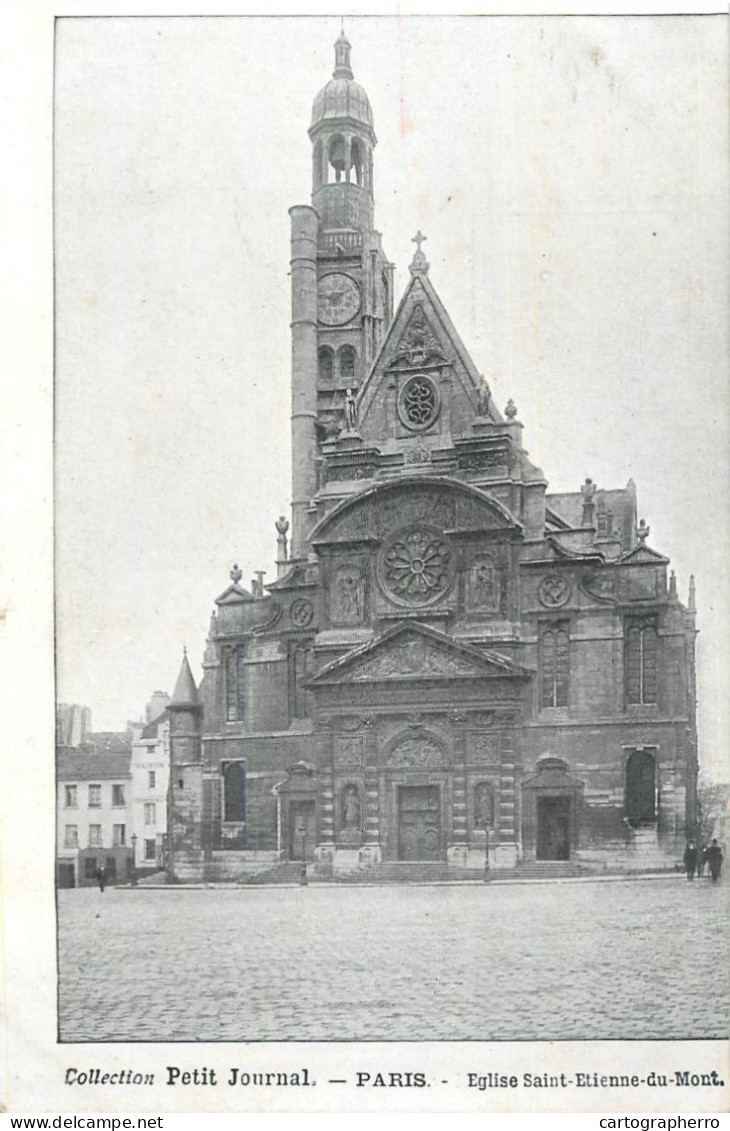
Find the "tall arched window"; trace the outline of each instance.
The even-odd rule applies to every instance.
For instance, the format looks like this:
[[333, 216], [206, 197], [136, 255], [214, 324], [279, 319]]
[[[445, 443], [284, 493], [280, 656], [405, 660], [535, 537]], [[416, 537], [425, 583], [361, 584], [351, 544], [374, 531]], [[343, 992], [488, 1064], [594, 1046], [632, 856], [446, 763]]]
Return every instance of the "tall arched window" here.
[[230, 722], [243, 720], [244, 714], [244, 697], [242, 659], [241, 649], [237, 648], [226, 653], [224, 660], [225, 698], [226, 721]]
[[318, 366], [319, 378], [324, 381], [332, 381], [334, 370], [334, 353], [329, 347], [323, 346], [318, 350]]
[[540, 645], [539, 663], [540, 669], [540, 707], [563, 707], [568, 705], [570, 666], [570, 648], [569, 627], [566, 621], [542, 627], [539, 641]]
[[354, 348], [348, 344], [339, 348], [338, 355], [339, 375], [342, 380], [350, 380], [354, 379], [356, 370], [356, 352]]
[[625, 685], [626, 703], [631, 704], [657, 704], [658, 664], [658, 637], [655, 623], [650, 621], [628, 622], [625, 632]]
[[308, 717], [309, 709], [305, 684], [311, 673], [313, 656], [311, 641], [297, 641], [289, 644], [289, 707], [291, 719], [304, 718]]
[[223, 821], [240, 823], [245, 821], [246, 808], [245, 801], [245, 763], [236, 761], [223, 766]]

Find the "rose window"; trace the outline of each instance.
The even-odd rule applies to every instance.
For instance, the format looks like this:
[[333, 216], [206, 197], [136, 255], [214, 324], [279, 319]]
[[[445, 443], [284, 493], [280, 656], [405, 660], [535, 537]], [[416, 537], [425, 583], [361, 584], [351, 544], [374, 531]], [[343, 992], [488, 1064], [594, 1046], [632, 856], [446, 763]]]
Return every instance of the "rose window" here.
[[433, 382], [427, 376], [415, 376], [408, 380], [401, 390], [398, 405], [400, 419], [405, 426], [412, 430], [422, 430], [430, 426], [436, 418], [439, 406], [438, 390]]
[[437, 532], [424, 527], [418, 527], [403, 535], [399, 535], [385, 548], [381, 560], [381, 579], [385, 589], [397, 600], [408, 604], [421, 605], [430, 603], [446, 591], [453, 580], [454, 566], [452, 553], [442, 536]]

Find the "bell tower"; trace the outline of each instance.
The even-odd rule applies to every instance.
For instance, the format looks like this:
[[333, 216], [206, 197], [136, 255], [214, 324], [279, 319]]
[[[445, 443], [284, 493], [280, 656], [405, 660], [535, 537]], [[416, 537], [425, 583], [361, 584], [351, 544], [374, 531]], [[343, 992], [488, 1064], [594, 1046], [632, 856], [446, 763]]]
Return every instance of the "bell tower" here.
[[343, 30], [335, 44], [335, 67], [332, 78], [315, 98], [309, 134], [313, 145], [313, 170], [312, 203], [318, 213], [323, 231], [369, 231], [373, 226], [373, 151], [377, 142], [373, 126], [373, 116], [368, 98], [363, 88], [355, 82], [350, 62], [351, 46]]
[[292, 228], [291, 282], [292, 288], [292, 559], [307, 556], [306, 538], [314, 513], [311, 503], [318, 490], [318, 458], [320, 445], [344, 429], [347, 398], [358, 392], [389, 326], [393, 312], [393, 267], [383, 252], [380, 233], [374, 229], [373, 154], [377, 142], [370, 103], [365, 91], [354, 79], [350, 58], [351, 46], [343, 29], [335, 44], [335, 65], [332, 78], [315, 96], [309, 133], [312, 144], [312, 205], [290, 208]]

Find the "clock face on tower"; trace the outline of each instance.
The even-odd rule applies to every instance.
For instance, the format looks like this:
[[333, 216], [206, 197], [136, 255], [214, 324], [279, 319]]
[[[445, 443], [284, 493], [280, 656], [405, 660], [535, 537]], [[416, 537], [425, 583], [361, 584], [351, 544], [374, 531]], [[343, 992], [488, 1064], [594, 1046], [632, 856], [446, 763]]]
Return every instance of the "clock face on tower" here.
[[318, 318], [324, 325], [335, 326], [342, 325], [350, 321], [360, 309], [360, 290], [356, 281], [348, 275], [341, 273], [329, 273], [318, 280]]

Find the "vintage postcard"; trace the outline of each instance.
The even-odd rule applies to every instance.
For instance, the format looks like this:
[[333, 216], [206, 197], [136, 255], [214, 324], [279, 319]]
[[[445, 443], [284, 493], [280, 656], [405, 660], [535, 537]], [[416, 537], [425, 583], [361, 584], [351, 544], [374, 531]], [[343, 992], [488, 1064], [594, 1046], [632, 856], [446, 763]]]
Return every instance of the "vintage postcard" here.
[[[711, 1117], [727, 1109], [727, 741], [728, 600], [727, 537], [727, 18], [715, 14], [450, 16], [398, 11], [314, 15], [115, 11], [39, 12], [18, 23], [46, 84], [36, 100], [45, 153], [35, 185], [52, 277], [52, 342], [20, 414], [41, 420], [40, 494], [55, 537], [34, 619], [37, 665], [49, 670], [51, 564], [53, 572], [56, 689], [38, 673], [37, 702], [14, 711], [4, 756], [16, 766], [27, 748], [28, 778], [6, 795], [5, 928], [8, 1110], [55, 1112], [682, 1112]], [[23, 636], [18, 614], [42, 584], [35, 576], [5, 608], [7, 671]], [[15, 679], [37, 686], [25, 658]]]

